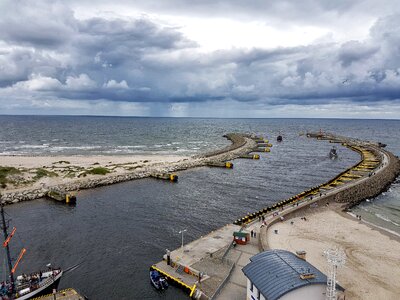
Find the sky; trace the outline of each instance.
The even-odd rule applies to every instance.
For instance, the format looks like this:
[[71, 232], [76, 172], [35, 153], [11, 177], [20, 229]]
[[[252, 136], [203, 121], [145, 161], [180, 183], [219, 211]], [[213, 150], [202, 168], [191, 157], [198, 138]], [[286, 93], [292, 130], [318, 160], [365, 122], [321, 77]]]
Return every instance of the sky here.
[[0, 0], [0, 114], [35, 114], [191, 117], [235, 117], [258, 118], [292, 117], [303, 118], [353, 118], [400, 119], [400, 6], [397, 0], [249, 0], [201, 0], [197, 1], [171, 0], [122, 0], [108, 1], [102, 0], [36, 1]]

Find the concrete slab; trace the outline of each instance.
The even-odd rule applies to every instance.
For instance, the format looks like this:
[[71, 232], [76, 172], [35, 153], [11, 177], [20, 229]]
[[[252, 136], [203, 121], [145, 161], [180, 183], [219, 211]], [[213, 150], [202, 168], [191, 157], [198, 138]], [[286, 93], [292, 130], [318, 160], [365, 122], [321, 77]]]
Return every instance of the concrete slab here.
[[246, 299], [246, 288], [244, 288], [233, 283], [230, 282], [225, 285], [223, 289], [216, 299], [217, 300], [224, 300], [228, 299], [233, 300], [242, 300]]
[[171, 252], [171, 256], [172, 260], [182, 265], [190, 266], [213, 253], [214, 253], [223, 248], [229, 246], [233, 239], [233, 232], [240, 230], [240, 226], [232, 224], [229, 224], [219, 229], [214, 231], [207, 235], [184, 246], [184, 250], [182, 254], [182, 249], [177, 249]]
[[254, 254], [243, 253], [242, 254], [237, 262], [237, 266], [241, 267], [241, 268], [248, 264], [250, 261], [250, 257], [254, 256], [252, 255]]
[[51, 294], [42, 296], [37, 298], [33, 298], [32, 300], [38, 299], [43, 300], [55, 300], [53, 299], [62, 300], [81, 300], [86, 299], [78, 293], [78, 292], [73, 289], [69, 288], [71, 289], [67, 289], [57, 292], [56, 295]]
[[198, 280], [198, 277], [193, 276], [188, 274], [184, 272], [181, 272], [177, 273], [175, 268], [172, 267], [168, 265], [165, 261], [162, 261], [154, 265], [156, 266], [156, 267], [173, 277], [183, 282], [189, 286], [193, 286]]
[[229, 282], [241, 287], [245, 290], [246, 290], [247, 279], [242, 271], [242, 267], [241, 266], [237, 266], [234, 270], [230, 277]]

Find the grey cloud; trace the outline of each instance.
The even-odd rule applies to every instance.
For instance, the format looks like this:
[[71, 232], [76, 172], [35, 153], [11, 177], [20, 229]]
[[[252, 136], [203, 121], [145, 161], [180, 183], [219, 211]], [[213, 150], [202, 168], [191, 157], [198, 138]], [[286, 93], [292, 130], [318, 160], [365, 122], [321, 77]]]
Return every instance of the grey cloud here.
[[373, 55], [379, 51], [379, 45], [373, 45], [367, 46], [357, 41], [351, 41], [342, 45], [339, 51], [339, 60], [344, 68], [350, 65], [354, 62], [363, 60], [370, 59], [372, 55]]
[[60, 46], [66, 43], [76, 30], [75, 21], [72, 10], [67, 7], [60, 2], [40, 1], [34, 3], [28, 3], [21, 1], [4, 1], [1, 6], [0, 21], [0, 38], [6, 41], [18, 43], [20, 45], [34, 46], [39, 48], [46, 47], [52, 48]]
[[[316, 44], [298, 47], [270, 49], [235, 49], [203, 53], [193, 51], [196, 44], [183, 36], [177, 29], [161, 26], [147, 18], [129, 19], [107, 19], [99, 17], [83, 20], [76, 19], [70, 8], [57, 3], [55, 8], [19, 6], [16, 12], [28, 22], [17, 24], [13, 15], [1, 20], [3, 27], [0, 37], [4, 45], [0, 52], [0, 96], [13, 94], [17, 97], [28, 94], [37, 99], [55, 99], [100, 100], [145, 103], [150, 102], [170, 102], [185, 103], [216, 102], [226, 100], [260, 103], [268, 105], [302, 104], [306, 105], [330, 103], [339, 99], [354, 103], [400, 99], [400, 55], [398, 48], [400, 41], [399, 15], [379, 19], [371, 29], [370, 37], [364, 41], [352, 41], [342, 44]], [[341, 12], [347, 6], [340, 1], [341, 6], [325, 7], [322, 1], [317, 9]], [[44, 16], [29, 28], [30, 13]], [[314, 1], [304, 1], [305, 8]], [[34, 38], [29, 38], [27, 32], [31, 32]], [[55, 32], [48, 33], [52, 27]], [[217, 2], [223, 5], [227, 2]]]

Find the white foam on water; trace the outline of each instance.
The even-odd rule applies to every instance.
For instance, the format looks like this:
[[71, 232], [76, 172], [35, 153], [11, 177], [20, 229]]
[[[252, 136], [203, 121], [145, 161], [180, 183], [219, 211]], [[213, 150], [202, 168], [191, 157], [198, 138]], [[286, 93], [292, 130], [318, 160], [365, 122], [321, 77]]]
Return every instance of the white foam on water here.
[[[373, 223], [366, 221], [364, 219], [360, 221], [362, 221], [362, 222], [367, 224], [373, 227], [375, 227], [387, 232], [391, 233], [392, 234], [400, 237], [400, 233], [398, 233], [394, 231], [381, 226], [379, 226]], [[356, 218], [356, 215], [354, 213], [348, 212], [346, 213], [350, 215], [355, 218]]]
[[393, 221], [388, 217], [384, 215], [376, 213], [377, 214], [374, 214], [376, 217], [380, 219], [390, 223], [398, 227], [400, 227], [400, 224], [397, 223]]

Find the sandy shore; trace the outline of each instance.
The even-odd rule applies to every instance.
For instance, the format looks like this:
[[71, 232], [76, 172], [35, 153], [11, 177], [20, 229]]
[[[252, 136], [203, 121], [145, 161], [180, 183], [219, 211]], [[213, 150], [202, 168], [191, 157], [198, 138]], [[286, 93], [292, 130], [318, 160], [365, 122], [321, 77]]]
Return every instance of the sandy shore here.
[[[307, 221], [302, 220], [298, 217], [273, 225], [268, 231], [267, 237], [270, 248], [286, 249], [290, 251], [303, 250], [307, 251], [307, 260], [313, 264], [327, 275], [328, 269], [327, 263], [323, 254], [324, 250], [337, 246], [345, 250], [347, 257], [346, 265], [338, 270], [338, 281], [346, 290], [346, 299], [374, 300], [378, 299], [393, 300], [399, 299], [400, 291], [400, 242], [398, 238], [380, 232], [361, 222], [329, 209], [320, 208], [306, 215]], [[274, 234], [274, 230], [278, 230], [278, 234]], [[293, 226], [290, 221], [294, 221]]]
[[[106, 177], [129, 173], [133, 171], [140, 171], [150, 167], [164, 168], [172, 163], [182, 161], [189, 158], [183, 156], [161, 155], [140, 155], [98, 156], [93, 155], [91, 156], [0, 156], [0, 167], [12, 167], [17, 170], [10, 173], [7, 178], [6, 186], [2, 191], [20, 191], [29, 188], [38, 188], [48, 186], [55, 186], [80, 180], [93, 178]], [[104, 168], [108, 173], [104, 175], [94, 175], [89, 172], [96, 168]]]
[[77, 156], [0, 156], [0, 166], [21, 167], [28, 168], [51, 167], [53, 166], [68, 165], [64, 162], [69, 162], [69, 165], [73, 165], [83, 167], [85, 168], [93, 166], [94, 164], [104, 166], [118, 165], [140, 163], [146, 163], [144, 164], [160, 162], [165, 163], [174, 162], [188, 158], [184, 156], [162, 155], [121, 155], [107, 156], [103, 155], [81, 156], [75, 155]]

